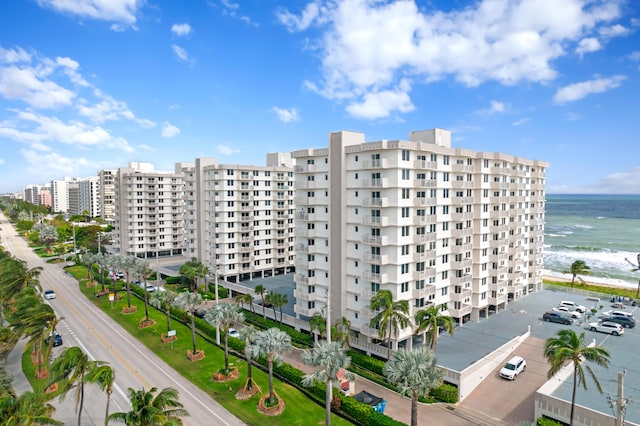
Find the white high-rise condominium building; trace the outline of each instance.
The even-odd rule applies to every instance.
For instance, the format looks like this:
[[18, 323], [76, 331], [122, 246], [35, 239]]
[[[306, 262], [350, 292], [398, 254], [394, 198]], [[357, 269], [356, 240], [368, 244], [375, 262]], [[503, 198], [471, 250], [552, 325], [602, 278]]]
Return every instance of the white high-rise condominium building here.
[[[498, 153], [478, 152], [451, 147], [451, 136], [448, 130], [435, 129], [411, 133], [409, 140], [366, 142], [363, 133], [345, 132], [330, 133], [329, 148], [299, 150], [291, 153], [295, 160], [296, 192], [296, 314], [307, 318], [317, 312], [325, 313], [328, 296], [331, 322], [342, 317], [348, 319], [359, 338], [369, 341], [378, 338], [378, 329], [369, 321], [376, 314], [370, 310], [371, 297], [379, 290], [390, 290], [394, 300], [408, 300], [412, 319], [416, 312], [433, 304], [461, 324], [468, 320], [479, 321], [494, 311], [503, 309], [512, 298], [517, 299], [542, 287], [542, 272], [546, 163]], [[400, 342], [410, 348], [414, 326], [400, 330], [391, 344], [395, 350]]]
[[98, 171], [99, 186], [100, 217], [107, 223], [113, 223], [115, 220], [115, 177], [117, 170], [104, 169]]
[[181, 173], [184, 179], [185, 223], [185, 258], [196, 258], [208, 267], [212, 273], [217, 269], [218, 275], [228, 281], [235, 282], [289, 272], [294, 267], [294, 216], [295, 212], [294, 195], [293, 161], [289, 153], [267, 154], [267, 166], [219, 164], [214, 158], [197, 158], [194, 163], [176, 163], [175, 173]]
[[69, 198], [68, 200], [69, 190], [68, 192], [69, 183], [73, 181], [70, 177], [66, 177], [62, 180], [51, 180], [51, 188], [52, 206], [51, 210], [56, 213], [67, 213], [69, 210]]
[[89, 217], [96, 217], [100, 215], [99, 190], [99, 182], [98, 177], [93, 176], [75, 180], [68, 183], [67, 187], [68, 191], [68, 212], [73, 215], [82, 215], [85, 211]]
[[129, 163], [129, 167], [118, 169], [115, 175], [114, 197], [115, 219], [113, 237], [113, 246], [115, 251], [123, 255], [130, 255], [145, 259], [182, 254], [184, 242], [183, 185], [182, 174], [163, 171], [155, 171], [151, 163]]

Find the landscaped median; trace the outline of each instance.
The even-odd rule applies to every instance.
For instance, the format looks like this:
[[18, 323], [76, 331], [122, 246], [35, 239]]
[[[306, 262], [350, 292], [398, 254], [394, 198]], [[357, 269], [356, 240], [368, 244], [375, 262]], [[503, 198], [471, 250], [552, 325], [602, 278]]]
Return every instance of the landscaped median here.
[[[247, 379], [247, 366], [245, 360], [232, 353], [230, 363], [240, 371], [236, 380], [221, 382], [212, 381], [214, 375], [224, 366], [224, 354], [222, 349], [214, 345], [212, 341], [198, 334], [196, 338], [196, 347], [200, 350], [204, 350], [204, 358], [197, 361], [188, 360], [186, 354], [192, 350], [191, 332], [190, 327], [178, 321], [172, 322], [172, 328], [176, 330], [177, 340], [164, 344], [160, 336], [167, 333], [165, 313], [150, 307], [148, 316], [156, 322], [150, 327], [140, 328], [140, 322], [144, 317], [144, 302], [136, 297], [131, 299], [131, 304], [138, 307], [137, 312], [123, 315], [121, 307], [127, 303], [123, 300], [112, 302], [106, 297], [94, 297], [95, 288], [87, 287], [86, 268], [82, 266], [74, 266], [66, 269], [78, 279], [80, 290], [97, 306], [186, 378], [201, 388], [228, 410], [246, 423], [252, 425], [302, 425], [317, 424], [324, 420], [324, 387], [320, 386], [300, 390], [294, 386], [277, 380], [274, 386], [279, 398], [284, 400], [287, 407], [282, 414], [272, 417], [261, 414], [256, 409], [260, 394], [244, 400], [236, 400], [236, 392], [243, 387]], [[342, 397], [343, 408], [351, 409], [357, 417], [356, 424], [403, 425], [383, 414], [373, 419], [368, 407], [359, 407]], [[276, 374], [300, 386], [303, 373], [284, 363], [280, 368], [275, 369]], [[260, 369], [253, 368], [253, 378], [263, 393], [268, 391], [268, 375]], [[336, 415], [332, 415], [332, 423], [336, 425], [346, 425], [352, 423]], [[209, 324], [196, 318], [201, 327], [213, 329]], [[235, 341], [231, 348], [242, 342], [236, 339], [230, 339]]]

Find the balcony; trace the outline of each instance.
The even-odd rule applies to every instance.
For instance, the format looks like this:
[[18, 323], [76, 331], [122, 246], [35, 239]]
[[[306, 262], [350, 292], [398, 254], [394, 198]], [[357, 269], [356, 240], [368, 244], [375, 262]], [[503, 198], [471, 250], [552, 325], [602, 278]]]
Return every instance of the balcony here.
[[433, 241], [437, 240], [436, 239], [436, 233], [429, 233], [425, 234], [421, 234], [415, 235], [414, 234], [413, 241], [416, 244], [421, 244]]
[[414, 163], [414, 168], [418, 169], [435, 170], [437, 169], [437, 165], [435, 161], [419, 160], [415, 160]]
[[491, 281], [488, 285], [488, 290], [493, 291], [499, 292], [507, 288], [507, 282], [505, 281], [499, 281], [494, 283], [492, 282]]
[[413, 279], [416, 280], [424, 280], [428, 282], [429, 278], [435, 277], [436, 273], [435, 268], [426, 268], [425, 270], [419, 271], [414, 271], [413, 274]]
[[505, 303], [507, 300], [507, 295], [503, 293], [501, 294], [497, 294], [495, 298], [489, 295], [488, 299], [488, 303], [491, 305], [499, 305]]
[[459, 309], [454, 308], [450, 308], [448, 309], [450, 316], [454, 317], [455, 318], [461, 318], [466, 315], [470, 314], [472, 311], [472, 306], [469, 304], [461, 304]]
[[369, 226], [377, 226], [384, 227], [388, 226], [389, 221], [387, 217], [375, 216], [374, 216], [367, 215], [362, 217], [362, 225]]
[[363, 179], [362, 182], [362, 187], [365, 188], [384, 188], [388, 187], [390, 181], [386, 178], [374, 178], [372, 179]]
[[470, 288], [464, 288], [462, 289], [458, 289], [452, 293], [451, 294], [451, 300], [455, 302], [465, 302], [466, 300], [471, 298], [472, 292]]
[[387, 255], [373, 254], [369, 252], [364, 252], [362, 258], [363, 262], [372, 264], [379, 265], [387, 264], [389, 260], [389, 256]]
[[414, 182], [414, 187], [419, 188], [435, 188], [437, 185], [437, 181], [434, 179], [415, 179]]
[[388, 243], [388, 237], [384, 236], [366, 234], [362, 236], [362, 242], [363, 244], [374, 245], [384, 245]]
[[416, 207], [427, 206], [432, 206], [436, 205], [436, 198], [416, 197], [413, 201], [413, 205]]
[[387, 159], [374, 159], [370, 160], [362, 160], [361, 165], [362, 169], [384, 169], [388, 168], [388, 163]]
[[415, 225], [419, 225], [432, 224], [436, 223], [437, 219], [436, 215], [430, 215], [426, 216], [414, 216], [413, 219], [413, 224]]
[[464, 228], [462, 229], [452, 229], [451, 232], [451, 236], [454, 238], [458, 238], [472, 235], [474, 229], [470, 228]]
[[362, 206], [367, 207], [387, 207], [389, 206], [389, 202], [388, 198], [385, 197], [381, 198], [368, 197], [363, 200]]
[[362, 279], [369, 282], [378, 283], [380, 284], [385, 283], [388, 281], [388, 275], [386, 274], [379, 273], [375, 273], [368, 271], [366, 271], [362, 273]]

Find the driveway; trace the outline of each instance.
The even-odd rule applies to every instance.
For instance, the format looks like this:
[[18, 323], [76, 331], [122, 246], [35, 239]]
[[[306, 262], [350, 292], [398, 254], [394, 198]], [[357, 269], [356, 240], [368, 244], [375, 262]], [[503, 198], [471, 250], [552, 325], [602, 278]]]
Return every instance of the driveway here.
[[543, 355], [545, 340], [537, 337], [529, 337], [512, 353], [506, 359], [510, 359], [512, 355], [519, 355], [526, 359], [527, 365], [526, 371], [518, 376], [514, 381], [505, 380], [499, 376], [500, 365], [466, 398], [461, 402], [460, 406], [489, 415], [494, 415], [497, 420], [509, 424], [516, 424], [521, 421], [535, 422], [534, 410], [535, 391], [547, 381], [547, 372], [549, 367]]

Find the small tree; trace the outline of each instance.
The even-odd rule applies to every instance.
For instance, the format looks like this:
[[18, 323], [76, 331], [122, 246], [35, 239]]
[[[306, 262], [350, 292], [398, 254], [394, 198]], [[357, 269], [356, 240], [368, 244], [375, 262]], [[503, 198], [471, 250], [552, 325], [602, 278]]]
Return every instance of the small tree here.
[[582, 282], [585, 281], [578, 275], [587, 275], [591, 274], [590, 267], [583, 260], [577, 260], [572, 263], [568, 272], [572, 274], [572, 278], [571, 285], [573, 289], [576, 277]]
[[[559, 330], [556, 337], [547, 339], [544, 350], [545, 357], [550, 365], [547, 378], [551, 378], [569, 362], [573, 362], [573, 382], [570, 417], [570, 426], [573, 425], [576, 392], [577, 388], [581, 383], [585, 390], [587, 390], [587, 386], [583, 364], [586, 361], [608, 368], [610, 360], [610, 353], [605, 347], [599, 346], [588, 347], [584, 343], [585, 332], [578, 335], [571, 329]], [[590, 366], [586, 365], [586, 370], [589, 374], [596, 385], [598, 391], [602, 394], [602, 389], [596, 376]]]
[[263, 318], [266, 318], [266, 312], [265, 310], [266, 306], [266, 302], [265, 295], [266, 291], [264, 286], [260, 284], [259, 284], [255, 287], [254, 291], [261, 296], [263, 311]]
[[290, 336], [283, 331], [275, 327], [266, 330], [257, 332], [253, 343], [245, 348], [252, 358], [258, 358], [265, 355], [267, 361], [269, 374], [269, 402], [272, 406], [275, 401], [275, 395], [273, 385], [273, 367], [274, 363], [279, 365], [282, 361], [281, 354], [289, 351], [292, 349]]
[[191, 329], [192, 339], [193, 352], [194, 356], [197, 352], [196, 344], [195, 317], [195, 311], [202, 302], [202, 297], [199, 293], [189, 292], [183, 292], [177, 296], [174, 302], [175, 306], [186, 311], [191, 317]]
[[378, 326], [379, 337], [382, 339], [386, 338], [388, 347], [387, 358], [390, 359], [391, 355], [391, 343], [392, 335], [397, 333], [400, 329], [406, 328], [409, 324], [409, 306], [406, 300], [393, 301], [393, 296], [390, 290], [379, 290], [372, 298], [370, 304], [370, 309], [378, 312], [370, 321], [370, 327]]
[[348, 380], [355, 380], [355, 375], [346, 369], [350, 366], [351, 358], [346, 353], [344, 348], [341, 343], [335, 342], [316, 342], [312, 350], [305, 350], [302, 355], [303, 364], [319, 368], [312, 374], [305, 375], [302, 382], [304, 386], [311, 386], [317, 381], [324, 382], [326, 386], [325, 407], [325, 424], [328, 426], [331, 424], [331, 405], [332, 383], [338, 380], [338, 374], [341, 370], [344, 371], [344, 378]]
[[170, 310], [171, 306], [174, 302], [177, 296], [175, 292], [168, 290], [164, 291], [157, 291], [153, 293], [150, 298], [149, 303], [153, 306], [159, 309], [163, 309], [166, 315], [167, 325], [167, 331], [171, 331], [171, 315]]
[[244, 294], [238, 294], [235, 299], [237, 303], [239, 303], [241, 308], [243, 309], [244, 308], [244, 304], [247, 303], [249, 307], [250, 312], [254, 313], [253, 312], [253, 305], [254, 297], [250, 293], [246, 293]]
[[438, 333], [440, 328], [442, 328], [451, 335], [454, 335], [455, 326], [455, 322], [453, 318], [443, 314], [439, 307], [432, 305], [426, 309], [418, 311], [415, 315], [415, 322], [417, 326], [416, 334], [425, 333], [430, 347], [435, 353], [436, 350]]
[[244, 315], [236, 309], [236, 307], [228, 303], [220, 303], [213, 306], [205, 313], [204, 320], [218, 328], [221, 328], [224, 334], [224, 374], [229, 375], [228, 346], [228, 340], [229, 328], [236, 323], [244, 321]]
[[442, 382], [443, 372], [437, 365], [436, 360], [431, 351], [423, 347], [418, 349], [413, 350], [399, 349], [385, 365], [383, 370], [385, 375], [390, 382], [396, 385], [400, 394], [411, 398], [411, 426], [418, 426], [418, 401], [419, 397], [428, 395], [430, 390], [439, 386]]
[[244, 392], [249, 393], [251, 392], [255, 384], [252, 377], [252, 367], [253, 361], [250, 352], [246, 350], [253, 342], [255, 338], [257, 331], [253, 325], [249, 325], [242, 328], [239, 332], [240, 338], [244, 340], [245, 344], [245, 355], [247, 360], [247, 380], [244, 387]]
[[314, 335], [314, 342], [317, 343], [319, 337], [323, 339], [326, 332], [326, 319], [321, 313], [317, 312], [312, 315], [309, 321], [310, 330]]
[[128, 388], [128, 394], [131, 405], [131, 411], [127, 412], [118, 412], [110, 414], [107, 420], [125, 423], [127, 425], [138, 425], [142, 426], [153, 425], [168, 425], [177, 426], [183, 424], [181, 417], [189, 416], [189, 413], [183, 408], [183, 404], [179, 402], [178, 393], [174, 388], [165, 388], [158, 392], [157, 388], [153, 387], [148, 392], [143, 388], [137, 391], [132, 388]]

